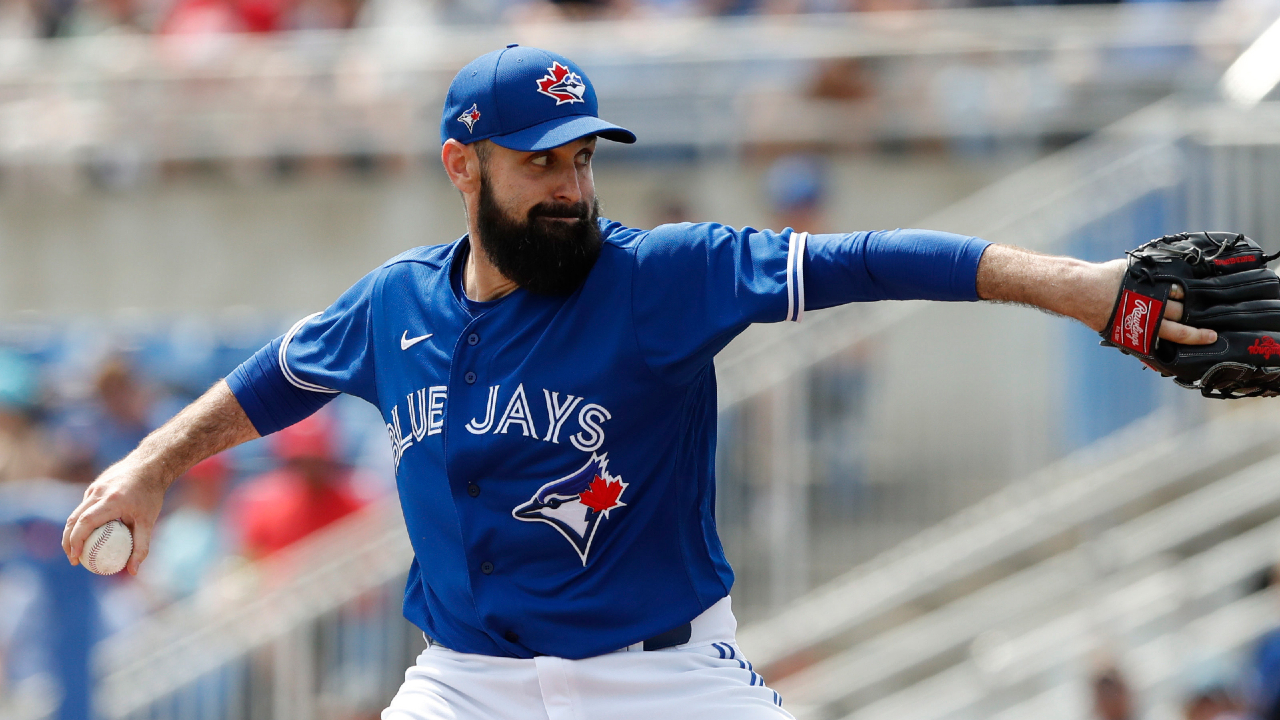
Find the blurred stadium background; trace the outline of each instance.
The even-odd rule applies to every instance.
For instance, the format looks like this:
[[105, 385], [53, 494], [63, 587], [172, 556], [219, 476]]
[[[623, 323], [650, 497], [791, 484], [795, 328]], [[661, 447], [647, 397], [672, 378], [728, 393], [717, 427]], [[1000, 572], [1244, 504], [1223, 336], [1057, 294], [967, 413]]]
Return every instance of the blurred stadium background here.
[[[1260, 0], [975, 6], [953, 0], [7, 0], [0, 4], [0, 720], [375, 718], [424, 643], [398, 609], [409, 552], [394, 492], [385, 430], [375, 409], [343, 399], [297, 432], [239, 447], [177, 481], [141, 577], [100, 578], [66, 564], [57, 543], [64, 519], [96, 472], [298, 317], [322, 308], [371, 267], [410, 246], [450, 241], [464, 231], [457, 199], [438, 165], [438, 110], [451, 75], [473, 56], [515, 41], [569, 54], [593, 75], [604, 114], [641, 135], [636, 147], [602, 146], [595, 173], [607, 216], [639, 226], [689, 219], [826, 231], [918, 226], [969, 234], [1099, 260], [1169, 231], [1236, 229], [1280, 250], [1280, 102], [1280, 2]], [[812, 312], [800, 326], [754, 327], [722, 353], [718, 525], [739, 579], [734, 591], [742, 647], [800, 720], [1274, 718], [1280, 692], [1280, 600], [1270, 575], [1280, 556], [1280, 407], [1273, 401], [1210, 402], [1161, 382], [1066, 321], [1018, 308], [895, 303]]]

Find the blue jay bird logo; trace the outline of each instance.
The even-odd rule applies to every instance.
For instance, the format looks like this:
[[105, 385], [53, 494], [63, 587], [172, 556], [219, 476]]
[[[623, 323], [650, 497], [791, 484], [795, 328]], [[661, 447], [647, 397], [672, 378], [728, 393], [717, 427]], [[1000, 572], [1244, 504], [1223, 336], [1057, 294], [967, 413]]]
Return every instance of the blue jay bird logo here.
[[564, 477], [548, 483], [541, 487], [530, 500], [513, 509], [512, 516], [523, 521], [547, 523], [556, 529], [573, 545], [585, 566], [594, 536], [601, 520], [609, 517], [610, 511], [626, 505], [619, 498], [628, 485], [620, 478], [607, 472], [608, 456], [593, 454], [583, 467]]
[[480, 112], [478, 109], [478, 104], [474, 103], [470, 108], [456, 119], [465, 124], [470, 133], [474, 131], [474, 126], [480, 118]]

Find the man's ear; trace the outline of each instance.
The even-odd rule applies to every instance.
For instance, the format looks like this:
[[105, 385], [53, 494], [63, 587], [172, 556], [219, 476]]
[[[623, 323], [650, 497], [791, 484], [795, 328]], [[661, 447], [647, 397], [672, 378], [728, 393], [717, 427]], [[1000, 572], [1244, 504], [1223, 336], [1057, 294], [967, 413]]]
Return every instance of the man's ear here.
[[480, 163], [478, 155], [473, 147], [465, 145], [454, 139], [449, 139], [444, 143], [441, 153], [442, 164], [452, 183], [457, 189], [465, 195], [477, 192], [480, 186]]

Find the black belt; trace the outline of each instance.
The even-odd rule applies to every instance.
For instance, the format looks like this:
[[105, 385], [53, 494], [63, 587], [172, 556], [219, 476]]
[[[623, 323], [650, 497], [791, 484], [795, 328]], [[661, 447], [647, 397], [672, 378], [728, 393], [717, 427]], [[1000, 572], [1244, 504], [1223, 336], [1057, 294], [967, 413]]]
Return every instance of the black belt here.
[[[655, 651], [669, 648], [689, 642], [691, 638], [691, 622], [661, 633], [643, 641], [643, 651]], [[424, 632], [423, 636], [429, 646], [436, 645], [448, 649], [448, 648]], [[535, 653], [535, 656], [542, 656], [542, 653]]]
[[680, 626], [654, 636], [644, 641], [643, 647], [644, 651], [656, 651], [687, 643], [691, 637], [691, 623], [686, 623]]

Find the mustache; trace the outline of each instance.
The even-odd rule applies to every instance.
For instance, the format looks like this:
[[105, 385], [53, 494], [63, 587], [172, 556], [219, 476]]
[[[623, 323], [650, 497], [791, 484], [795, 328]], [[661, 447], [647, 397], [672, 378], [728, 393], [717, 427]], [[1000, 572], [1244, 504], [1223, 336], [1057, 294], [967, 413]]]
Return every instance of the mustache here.
[[527, 216], [530, 220], [540, 217], [575, 219], [585, 220], [590, 216], [591, 204], [581, 201], [577, 203], [554, 203], [542, 202], [534, 206], [528, 211]]

